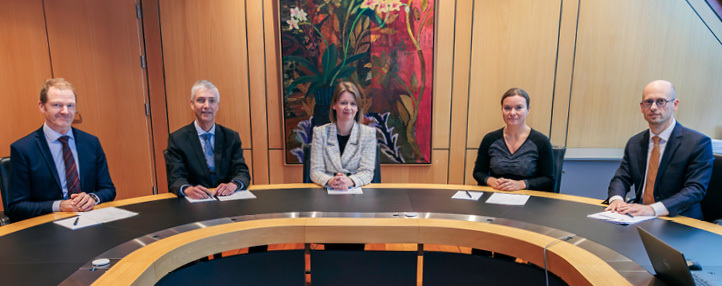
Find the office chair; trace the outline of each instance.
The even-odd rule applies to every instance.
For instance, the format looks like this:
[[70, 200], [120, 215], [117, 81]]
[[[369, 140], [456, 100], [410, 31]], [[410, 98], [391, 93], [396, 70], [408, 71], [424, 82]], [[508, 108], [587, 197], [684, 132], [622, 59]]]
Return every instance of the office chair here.
[[[303, 147], [304, 157], [303, 164], [302, 183], [312, 183], [310, 176], [310, 171], [311, 143]], [[381, 154], [380, 149], [377, 145], [376, 152], [376, 158], [374, 171], [374, 175], [371, 183], [381, 183], [381, 173], [380, 164]]]
[[7, 195], [9, 184], [9, 180], [11, 175], [10, 172], [10, 157], [0, 158], [0, 194], [2, 198], [4, 212], [0, 212], [0, 225], [5, 225], [11, 223], [10, 219], [4, 214], [8, 209], [8, 195]]
[[701, 202], [701, 205], [705, 221], [706, 221], [722, 225], [722, 208], [719, 207], [722, 206], [722, 154], [714, 154], [714, 159], [712, 177], [709, 184], [706, 195]]
[[554, 184], [554, 193], [560, 193], [561, 182], [561, 178], [563, 173], [563, 168], [564, 158], [566, 150], [566, 146], [552, 146], [553, 152], [554, 163], [555, 167], [554, 176], [555, 183]]

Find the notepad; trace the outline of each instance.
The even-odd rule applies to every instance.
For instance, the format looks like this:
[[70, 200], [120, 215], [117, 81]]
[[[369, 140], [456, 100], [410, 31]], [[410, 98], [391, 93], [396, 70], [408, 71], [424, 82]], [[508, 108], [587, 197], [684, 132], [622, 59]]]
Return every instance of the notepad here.
[[629, 225], [648, 220], [656, 218], [656, 216], [632, 216], [625, 214], [620, 214], [616, 212], [607, 211], [588, 215], [587, 217], [604, 221], [616, 224], [625, 225]]
[[505, 193], [493, 193], [490, 197], [485, 203], [491, 204], [512, 205], [525, 205], [528, 200], [530, 196], [528, 195], [509, 194]]
[[54, 221], [55, 224], [68, 228], [73, 230], [118, 220], [138, 215], [137, 213], [113, 207], [108, 207], [91, 211], [78, 213], [78, 215], [70, 218]]
[[347, 190], [335, 190], [331, 188], [327, 188], [327, 193], [330, 195], [348, 195], [363, 194], [362, 189], [361, 187], [352, 187], [354, 188], [350, 188]]
[[483, 194], [483, 192], [467, 191], [462, 191], [457, 191], [452, 197], [452, 199], [458, 199], [467, 200], [478, 201], [481, 197]]
[[226, 196], [217, 196], [218, 200], [223, 201], [237, 200], [248, 199], [256, 199], [256, 197], [253, 193], [248, 190], [239, 190], [241, 191], [236, 191], [230, 195]]

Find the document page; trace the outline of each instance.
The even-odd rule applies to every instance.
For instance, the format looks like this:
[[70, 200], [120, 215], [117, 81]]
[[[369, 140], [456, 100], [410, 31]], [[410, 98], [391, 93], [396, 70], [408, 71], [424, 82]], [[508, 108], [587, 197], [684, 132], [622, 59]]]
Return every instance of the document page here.
[[455, 193], [452, 197], [452, 199], [458, 199], [467, 200], [478, 201], [481, 197], [483, 194], [483, 192], [471, 191], [466, 191], [460, 190]]
[[331, 188], [327, 188], [327, 193], [330, 195], [348, 195], [363, 194], [362, 189], [361, 187], [353, 187], [355, 188], [350, 188], [347, 190], [335, 190]]
[[513, 205], [525, 205], [530, 196], [528, 195], [522, 195], [502, 193], [494, 192], [486, 202], [490, 204]]
[[187, 196], [185, 196], [185, 197], [188, 201], [192, 203], [207, 202], [212, 201], [216, 201], [215, 197], [204, 198], [198, 199], [194, 199]]
[[104, 223], [113, 221], [123, 219], [137, 215], [137, 213], [114, 207], [107, 207], [91, 211], [79, 213], [79, 216], [97, 221], [101, 223]]
[[70, 218], [54, 221], [55, 224], [65, 227], [72, 230], [83, 228], [100, 224], [102, 223], [92, 219], [81, 217], [83, 216], [75, 216]]
[[256, 197], [253, 193], [248, 190], [239, 190], [241, 191], [236, 191], [230, 195], [226, 196], [217, 196], [218, 200], [223, 201], [237, 200], [246, 199], [256, 199]]
[[637, 223], [643, 221], [656, 218], [656, 216], [633, 216], [626, 214], [620, 214], [616, 212], [613, 213], [609, 211], [604, 211], [606, 212], [602, 212], [588, 215], [587, 217], [604, 221], [616, 224], [629, 225]]

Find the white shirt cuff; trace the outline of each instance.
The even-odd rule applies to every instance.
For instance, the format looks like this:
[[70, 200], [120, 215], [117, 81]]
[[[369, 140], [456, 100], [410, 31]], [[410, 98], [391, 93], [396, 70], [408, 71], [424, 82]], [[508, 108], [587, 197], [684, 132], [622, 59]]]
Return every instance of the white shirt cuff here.
[[52, 209], [53, 212], [59, 212], [60, 210], [60, 206], [61, 200], [57, 200], [53, 202]]
[[656, 202], [650, 205], [653, 208], [655, 212], [655, 216], [664, 216], [669, 214], [669, 212], [667, 208], [660, 202]]
[[191, 185], [183, 185], [179, 188], [179, 192], [180, 196], [185, 196], [184, 192], [182, 191], [187, 187], [191, 187]]
[[616, 196], [612, 196], [609, 200], [610, 205], [613, 201], [618, 200], [623, 200], [624, 202], [624, 198], [618, 195], [614, 195]]

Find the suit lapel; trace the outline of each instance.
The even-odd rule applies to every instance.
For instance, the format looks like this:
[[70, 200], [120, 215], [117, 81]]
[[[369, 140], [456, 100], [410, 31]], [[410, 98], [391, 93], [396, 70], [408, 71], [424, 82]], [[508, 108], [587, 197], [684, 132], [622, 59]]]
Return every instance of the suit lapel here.
[[76, 146], [76, 150], [78, 154], [78, 162], [75, 163], [79, 166], [80, 174], [79, 180], [81, 188], [81, 192], [89, 193], [92, 190], [85, 190], [85, 182], [87, 182], [87, 175], [91, 169], [89, 165], [91, 161], [90, 149], [86, 142], [80, 139], [75, 129], [73, 127], [73, 133], [75, 141]]
[[[225, 178], [224, 173], [225, 171], [223, 167], [224, 166], [221, 161], [222, 157], [222, 153], [224, 149], [225, 135], [221, 129], [218, 124], [216, 124], [214, 146], [214, 162], [215, 168], [216, 178]], [[212, 183], [215, 185], [215, 182]]]
[[678, 123], [677, 123], [670, 136], [669, 140], [666, 145], [662, 158], [660, 162], [656, 179], [656, 182], [659, 182], [661, 177], [669, 164], [675, 153], [681, 144], [682, 134], [681, 130], [682, 126]]
[[349, 139], [345, 147], [341, 160], [342, 165], [347, 165], [357, 151], [358, 147], [359, 135], [359, 130], [358, 123], [354, 123]]
[[39, 152], [45, 161], [48, 168], [53, 177], [58, 188], [62, 193], [62, 187], [60, 181], [58, 172], [54, 162], [48, 145], [42, 127], [36, 133], [37, 139], [36, 141]]
[[649, 129], [643, 133], [642, 138], [639, 143], [638, 147], [640, 151], [639, 152], [638, 160], [637, 164], [639, 169], [640, 179], [638, 182], [634, 182], [636, 190], [635, 195], [636, 193], [637, 200], [641, 201], [644, 181], [646, 172], [646, 164], [648, 155], [649, 137]]
[[205, 181], [206, 177], [210, 181], [210, 171], [206, 163], [205, 157], [203, 153], [203, 149], [199, 137], [198, 132], [197, 132], [193, 123], [192, 123], [187, 127], [187, 131], [186, 133], [187, 137], [187, 141], [188, 141], [191, 147], [193, 153], [195, 154], [196, 158], [192, 163], [199, 164], [203, 172], [203, 177]]
[[326, 151], [328, 155], [328, 158], [330, 158], [331, 162], [336, 170], [343, 170], [341, 162], [339, 145], [337, 137], [336, 125], [334, 123], [330, 123], [328, 129], [326, 147]]

